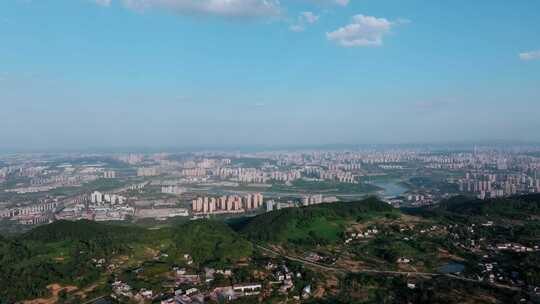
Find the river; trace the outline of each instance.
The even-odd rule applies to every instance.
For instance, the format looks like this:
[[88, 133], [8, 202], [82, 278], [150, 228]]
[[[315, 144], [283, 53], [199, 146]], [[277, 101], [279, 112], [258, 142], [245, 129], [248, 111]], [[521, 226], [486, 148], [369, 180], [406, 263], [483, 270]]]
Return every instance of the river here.
[[373, 184], [383, 189], [380, 193], [385, 197], [396, 197], [401, 195], [405, 193], [408, 189], [402, 185], [401, 185], [399, 180], [386, 180], [388, 181], [383, 181], [373, 182]]

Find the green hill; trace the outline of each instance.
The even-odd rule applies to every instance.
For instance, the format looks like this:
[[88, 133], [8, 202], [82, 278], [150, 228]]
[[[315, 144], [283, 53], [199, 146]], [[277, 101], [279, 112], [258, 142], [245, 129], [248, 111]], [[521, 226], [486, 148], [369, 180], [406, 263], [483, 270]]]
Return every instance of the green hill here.
[[47, 242], [72, 241], [81, 240], [89, 240], [103, 238], [126, 238], [126, 236], [142, 231], [143, 230], [133, 227], [124, 227], [105, 224], [87, 220], [73, 221], [59, 220], [48, 225], [40, 226], [26, 233], [22, 237], [23, 239], [36, 241]]
[[351, 221], [359, 221], [377, 216], [398, 216], [398, 211], [386, 203], [382, 202], [375, 198], [369, 198], [365, 200], [357, 202], [341, 202], [337, 203], [316, 205], [300, 208], [292, 208], [284, 209], [268, 213], [255, 217], [246, 225], [242, 228], [241, 232], [252, 240], [257, 241], [282, 243], [287, 242], [298, 244], [329, 244], [338, 241], [341, 237], [347, 223]]
[[0, 294], [0, 303], [10, 303], [17, 300], [39, 297], [49, 295], [46, 286], [52, 283], [66, 284], [84, 286], [98, 279], [102, 273], [92, 262], [92, 258], [106, 258], [130, 251], [128, 243], [139, 239], [141, 229], [132, 227], [121, 227], [108, 225], [87, 221], [70, 222], [66, 221], [59, 221], [51, 224], [42, 226], [16, 238], [0, 238]]
[[251, 256], [253, 250], [253, 246], [224, 223], [206, 220], [189, 222], [176, 226], [154, 230], [150, 230], [132, 226], [118, 226], [82, 220], [74, 222], [68, 221], [59, 221], [36, 228], [20, 236], [11, 238], [0, 237], [0, 303], [11, 303], [21, 300], [48, 296], [49, 292], [45, 287], [53, 283], [83, 287], [94, 283], [106, 274], [102, 268], [96, 267], [95, 260], [104, 258], [107, 264], [120, 255], [129, 257], [130, 262], [139, 263], [149, 258], [148, 253], [164, 252], [169, 253], [171, 265], [182, 259], [184, 254], [190, 254], [196, 263], [203, 265], [229, 264]]
[[206, 220], [200, 220], [198, 221], [191, 221], [174, 228], [174, 240], [177, 250], [190, 253], [195, 261], [202, 264], [221, 263], [230, 263], [251, 256], [253, 250], [252, 245], [235, 232], [228, 226], [222, 222]]
[[505, 198], [482, 200], [469, 198], [461, 196], [455, 197], [441, 202], [433, 211], [441, 213], [450, 213], [465, 216], [473, 216], [496, 217], [515, 219], [528, 219], [536, 216], [540, 216], [540, 194], [532, 194], [530, 195], [524, 195]]

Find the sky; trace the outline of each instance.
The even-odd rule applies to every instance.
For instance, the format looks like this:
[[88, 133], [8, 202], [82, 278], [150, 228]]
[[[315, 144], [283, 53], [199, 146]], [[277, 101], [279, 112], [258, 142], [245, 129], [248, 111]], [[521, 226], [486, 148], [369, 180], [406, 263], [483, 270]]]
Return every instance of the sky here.
[[75, 149], [80, 148], [245, 146], [467, 142], [482, 141], [511, 141], [540, 142], [540, 0], [476, 0], [206, 0], [5, 0], [0, 2], [0, 149]]

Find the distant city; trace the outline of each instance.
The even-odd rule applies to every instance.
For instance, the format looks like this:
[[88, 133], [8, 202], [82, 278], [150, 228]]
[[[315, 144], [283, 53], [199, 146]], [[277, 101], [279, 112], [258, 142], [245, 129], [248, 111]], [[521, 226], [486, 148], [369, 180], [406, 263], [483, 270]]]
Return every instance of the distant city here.
[[287, 151], [229, 152], [209, 151], [178, 153], [112, 153], [6, 154], [0, 157], [0, 228], [9, 231], [23, 231], [33, 226], [58, 220], [131, 221], [151, 220], [162, 221], [173, 218], [229, 218], [251, 216], [275, 210], [342, 201], [352, 201], [375, 195], [395, 207], [414, 207], [431, 205], [449, 197], [462, 195], [484, 199], [498, 198], [521, 194], [540, 192], [540, 145], [492, 146], [472, 145], [467, 148], [418, 147], [414, 148], [394, 146], [383, 148], [311, 149]]

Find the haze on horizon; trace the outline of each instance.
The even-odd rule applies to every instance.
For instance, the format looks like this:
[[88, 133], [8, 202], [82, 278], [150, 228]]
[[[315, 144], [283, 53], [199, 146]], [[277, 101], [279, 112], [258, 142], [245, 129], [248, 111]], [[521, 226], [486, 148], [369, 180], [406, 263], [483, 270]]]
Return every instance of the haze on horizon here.
[[81, 147], [129, 147], [316, 145], [331, 144], [502, 141], [540, 142], [540, 2], [534, 0], [514, 1], [428, 1], [348, 0], [167, 0], [9, 0], [0, 5], [0, 147], [16, 149], [67, 149]]

